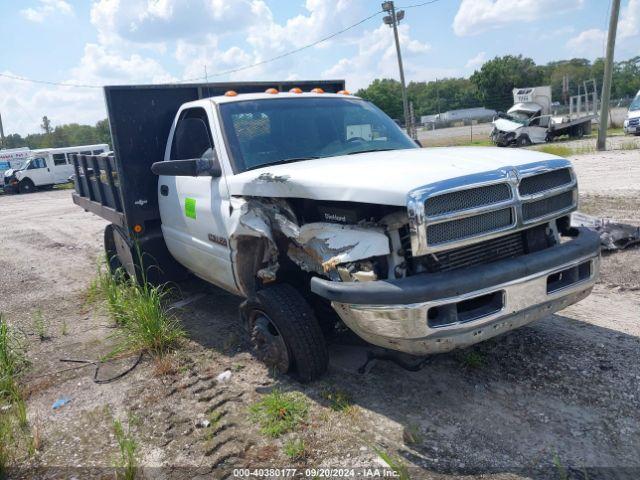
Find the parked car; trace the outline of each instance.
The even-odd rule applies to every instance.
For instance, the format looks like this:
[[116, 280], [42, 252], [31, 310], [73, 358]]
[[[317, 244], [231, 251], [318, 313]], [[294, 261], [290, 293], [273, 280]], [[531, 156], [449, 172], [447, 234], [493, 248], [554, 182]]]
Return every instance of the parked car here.
[[640, 135], [640, 91], [639, 91], [629, 107], [627, 118], [624, 122], [623, 126], [625, 134], [631, 134]]
[[415, 355], [428, 355], [471, 345], [530, 323], [587, 297], [599, 271], [599, 236], [590, 230], [570, 227], [570, 213], [576, 209], [578, 198], [577, 179], [570, 161], [547, 153], [472, 147], [421, 149], [378, 107], [346, 92], [342, 81], [106, 87], [105, 93], [114, 149], [114, 156], [73, 156], [76, 180], [73, 202], [109, 221], [104, 234], [106, 254], [112, 269], [124, 268], [135, 279], [144, 271], [159, 275], [158, 282], [190, 273], [245, 299], [240, 310], [257, 356], [274, 370], [296, 373], [303, 382], [317, 378], [327, 370], [328, 353], [324, 335], [338, 319], [370, 344]]

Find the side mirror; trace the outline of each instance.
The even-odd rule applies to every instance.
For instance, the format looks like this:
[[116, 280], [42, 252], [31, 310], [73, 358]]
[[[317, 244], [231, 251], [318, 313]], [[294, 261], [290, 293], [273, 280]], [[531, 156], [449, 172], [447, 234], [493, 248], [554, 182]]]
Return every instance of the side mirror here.
[[172, 160], [157, 162], [153, 163], [151, 167], [152, 172], [157, 175], [176, 176], [189, 176], [193, 177], [200, 176], [210, 176], [215, 178], [223, 176], [220, 164], [215, 151], [211, 147], [198, 159]]

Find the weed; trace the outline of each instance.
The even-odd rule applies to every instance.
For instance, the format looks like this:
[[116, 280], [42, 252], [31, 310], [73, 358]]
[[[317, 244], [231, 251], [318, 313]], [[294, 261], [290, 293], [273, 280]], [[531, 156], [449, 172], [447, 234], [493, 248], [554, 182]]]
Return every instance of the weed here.
[[37, 309], [33, 315], [33, 326], [36, 333], [41, 341], [48, 340], [50, 338], [47, 333], [47, 324], [41, 309]]
[[568, 476], [567, 472], [565, 468], [562, 464], [558, 454], [557, 451], [554, 451], [553, 458], [553, 463], [558, 473], [558, 476], [560, 480], [568, 480]]
[[349, 409], [353, 404], [351, 396], [347, 392], [337, 389], [328, 389], [321, 392], [321, 397], [329, 402], [329, 406], [332, 410], [337, 411], [343, 412]]
[[621, 150], [634, 150], [639, 149], [639, 147], [638, 143], [631, 141], [629, 142], [622, 142], [619, 148]]
[[137, 465], [136, 456], [137, 444], [134, 438], [131, 436], [130, 431], [125, 432], [121, 422], [118, 420], [114, 420], [114, 431], [120, 451], [120, 462], [119, 467], [122, 468], [122, 472], [118, 474], [118, 477], [127, 480], [131, 480], [135, 478], [137, 473]]
[[288, 439], [284, 444], [283, 450], [285, 454], [290, 458], [294, 460], [300, 459], [304, 458], [306, 453], [305, 449], [305, 445], [303, 439]]
[[171, 314], [166, 306], [167, 298], [171, 292], [167, 285], [153, 285], [148, 282], [145, 275], [141, 275], [140, 282], [127, 276], [123, 269], [118, 269], [112, 274], [105, 265], [100, 265], [98, 269], [97, 283], [101, 295], [106, 301], [108, 310], [117, 325], [122, 327], [118, 335], [121, 341], [115, 353], [119, 353], [123, 351], [146, 351], [155, 356], [162, 356], [172, 350], [185, 335], [176, 317]]
[[176, 374], [178, 370], [177, 367], [177, 362], [173, 356], [164, 356], [162, 357], [156, 357], [153, 364], [154, 366], [154, 370], [153, 372], [155, 376], [168, 376]]
[[402, 461], [399, 457], [390, 454], [378, 448], [374, 448], [374, 450], [378, 456], [382, 459], [395, 474], [395, 478], [402, 480], [410, 480], [410, 478], [407, 466]]
[[306, 420], [308, 412], [308, 403], [305, 397], [301, 394], [297, 392], [283, 392], [276, 388], [261, 400], [251, 406], [249, 410], [252, 420], [258, 423], [263, 434], [272, 437], [278, 437], [285, 433], [292, 431], [302, 422]]
[[209, 415], [208, 419], [210, 423], [210, 428], [214, 428], [217, 426], [221, 419], [223, 415], [223, 413], [219, 411], [212, 411]]
[[418, 426], [414, 424], [409, 424], [404, 428], [403, 433], [403, 439], [405, 443], [410, 445], [414, 445], [422, 443], [422, 436]]
[[472, 350], [473, 351], [466, 352], [462, 357], [462, 363], [466, 366], [470, 368], [479, 368], [483, 366], [485, 362], [485, 358], [482, 354], [476, 351]]
[[68, 335], [68, 326], [66, 320], [67, 319], [63, 319], [61, 327], [61, 335], [65, 336]]

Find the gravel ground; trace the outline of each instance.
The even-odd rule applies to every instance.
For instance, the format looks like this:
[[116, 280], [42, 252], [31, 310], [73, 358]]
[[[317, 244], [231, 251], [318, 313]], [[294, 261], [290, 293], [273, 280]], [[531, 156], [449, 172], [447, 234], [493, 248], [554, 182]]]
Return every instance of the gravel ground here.
[[[37, 468], [61, 467], [64, 476], [110, 477], [119, 454], [112, 427], [113, 418], [124, 419], [139, 446], [138, 455], [146, 476], [170, 478], [217, 477], [221, 467], [383, 467], [377, 451], [386, 451], [408, 467], [412, 478], [442, 479], [457, 478], [561, 478], [565, 469], [571, 475], [583, 467], [603, 469], [588, 478], [637, 478], [640, 474], [640, 275], [626, 272], [640, 272], [640, 248], [603, 257], [601, 279], [590, 297], [562, 312], [511, 333], [461, 351], [437, 356], [423, 370], [411, 373], [390, 362], [377, 361], [365, 375], [355, 372], [362, 362], [365, 347], [337, 343], [332, 346], [332, 365], [326, 378], [307, 387], [270, 375], [250, 354], [236, 319], [239, 299], [193, 280], [180, 286], [185, 297], [204, 293], [179, 312], [191, 340], [166, 366], [145, 359], [129, 376], [103, 386], [92, 382], [93, 366], [68, 370], [59, 358], [95, 359], [113, 349], [113, 328], [102, 308], [87, 303], [87, 288], [94, 277], [105, 222], [72, 204], [69, 191], [51, 191], [22, 196], [0, 196], [0, 292], [0, 312], [27, 335], [32, 366], [27, 378], [29, 421], [41, 431], [42, 445], [23, 477], [43, 477], [51, 474]], [[587, 213], [640, 224], [640, 154], [636, 151], [574, 157], [580, 183], [582, 204]], [[310, 420], [296, 433], [277, 440], [264, 437], [247, 417], [247, 407], [275, 386], [303, 393], [310, 401]], [[283, 442], [294, 437], [304, 439], [307, 455], [293, 462], [283, 454]], [[334, 412], [326, 399], [328, 389], [349, 396], [352, 407]], [[105, 378], [130, 366], [135, 357], [104, 365], [99, 374]], [[49, 340], [39, 340], [32, 321], [39, 311], [45, 319]], [[195, 422], [214, 413], [221, 415], [215, 429], [198, 429]], [[64, 395], [72, 401], [60, 410], [51, 410], [52, 403]], [[229, 382], [218, 383], [215, 376], [228, 369], [233, 373]], [[613, 468], [628, 467], [628, 476], [608, 477]]]

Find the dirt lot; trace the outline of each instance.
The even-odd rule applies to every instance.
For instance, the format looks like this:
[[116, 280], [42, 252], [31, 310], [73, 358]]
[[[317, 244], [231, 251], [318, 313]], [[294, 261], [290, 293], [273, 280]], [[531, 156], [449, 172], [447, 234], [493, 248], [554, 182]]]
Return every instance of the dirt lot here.
[[[178, 311], [190, 339], [169, 365], [158, 365], [146, 358], [130, 374], [109, 384], [93, 383], [94, 367], [59, 362], [63, 358], [95, 360], [112, 350], [116, 331], [101, 307], [87, 302], [87, 291], [95, 273], [105, 222], [73, 205], [68, 191], [51, 191], [22, 196], [0, 196], [0, 311], [27, 336], [32, 365], [27, 378], [29, 419], [42, 438], [39, 450], [16, 476], [54, 478], [53, 468], [62, 476], [112, 478], [119, 452], [113, 431], [114, 417], [128, 423], [145, 476], [170, 478], [223, 477], [230, 467], [384, 467], [378, 452], [388, 452], [408, 467], [411, 478], [569, 478], [579, 478], [582, 467], [594, 468], [587, 478], [639, 478], [640, 462], [640, 248], [603, 257], [601, 280], [589, 298], [551, 317], [466, 350], [437, 356], [420, 372], [409, 372], [392, 363], [379, 361], [366, 374], [356, 373], [363, 361], [364, 347], [332, 345], [332, 367], [324, 380], [308, 386], [272, 376], [251, 355], [237, 321], [238, 298], [194, 281], [181, 285], [184, 297], [193, 301]], [[582, 208], [589, 213], [640, 224], [640, 154], [639, 150], [573, 157], [580, 181]], [[310, 402], [310, 417], [298, 431], [278, 440], [265, 437], [248, 417], [247, 408], [275, 386], [301, 392]], [[306, 457], [292, 461], [283, 452], [283, 443], [294, 437], [305, 440]], [[111, 377], [134, 363], [136, 356], [103, 365], [99, 378]], [[349, 399], [350, 408], [337, 408], [326, 396], [328, 390]], [[196, 422], [215, 413], [216, 425], [198, 429]], [[34, 322], [43, 317], [47, 339], [41, 340]], [[229, 382], [216, 382], [216, 376], [226, 370], [232, 371]], [[64, 396], [71, 402], [54, 411], [51, 404]], [[619, 469], [614, 477], [612, 468], [628, 467], [625, 477]]]

